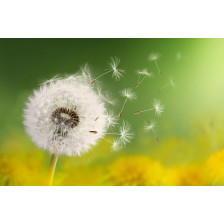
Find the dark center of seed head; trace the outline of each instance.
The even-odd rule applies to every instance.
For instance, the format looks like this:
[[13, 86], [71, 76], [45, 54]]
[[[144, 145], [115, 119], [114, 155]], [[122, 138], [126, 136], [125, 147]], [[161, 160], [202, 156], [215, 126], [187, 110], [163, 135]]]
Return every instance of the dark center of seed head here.
[[79, 117], [75, 111], [62, 107], [60, 108], [58, 108], [52, 113], [51, 118], [52, 122], [57, 125], [66, 126], [72, 128], [76, 127], [79, 123]]

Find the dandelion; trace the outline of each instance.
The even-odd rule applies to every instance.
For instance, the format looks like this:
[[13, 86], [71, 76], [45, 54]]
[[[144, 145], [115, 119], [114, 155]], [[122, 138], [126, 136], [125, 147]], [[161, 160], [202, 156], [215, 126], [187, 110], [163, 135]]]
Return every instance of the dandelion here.
[[109, 64], [109, 68], [102, 74], [97, 77], [91, 81], [91, 85], [92, 84], [97, 80], [103, 76], [107, 74], [112, 72], [112, 78], [113, 78], [117, 81], [122, 77], [124, 72], [125, 72], [125, 70], [118, 68], [120, 61], [120, 59], [116, 57], [111, 57], [111, 58], [108, 64]]
[[156, 142], [158, 143], [158, 138], [155, 132], [155, 128], [156, 124], [154, 121], [152, 121], [148, 124], [149, 123], [145, 123], [145, 125], [144, 129], [147, 131], [151, 131], [153, 134]]
[[146, 69], [144, 69], [137, 72], [137, 73], [139, 76], [138, 81], [135, 87], [137, 87], [143, 82], [146, 77], [152, 77], [152, 73], [148, 72], [148, 70]]
[[120, 112], [119, 115], [120, 118], [122, 115], [123, 110], [126, 104], [127, 100], [132, 100], [137, 98], [135, 93], [133, 92], [131, 88], [126, 88], [128, 89], [125, 89], [121, 91], [121, 96], [125, 98], [125, 99]]
[[144, 112], [153, 111], [153, 110], [155, 111], [155, 115], [160, 116], [163, 111], [164, 113], [164, 105], [162, 105], [160, 101], [158, 99], [154, 99], [153, 107], [150, 108], [145, 110], [139, 111], [134, 112], [134, 114], [138, 114]]
[[170, 78], [168, 82], [168, 83], [161, 87], [158, 91], [159, 92], [164, 89], [170, 86], [173, 88], [175, 88], [176, 85], [172, 78]]
[[154, 61], [155, 64], [160, 76], [162, 76], [162, 73], [158, 64], [159, 54], [157, 53], [152, 53], [149, 55], [149, 59], [150, 61]]
[[116, 151], [123, 147], [128, 143], [130, 142], [134, 135], [131, 131], [131, 127], [129, 123], [124, 121], [123, 121], [121, 126], [120, 127], [118, 132], [106, 133], [105, 134], [114, 136], [116, 137], [114, 141], [109, 143], [112, 143], [112, 147], [113, 151]]
[[42, 84], [39, 89], [34, 91], [33, 95], [29, 98], [24, 111], [24, 123], [27, 134], [31, 137], [32, 141], [40, 148], [47, 150], [52, 154], [49, 171], [49, 180], [48, 185], [52, 184], [54, 172], [58, 156], [62, 154], [69, 156], [79, 156], [88, 151], [91, 147], [97, 143], [98, 139], [102, 138], [110, 125], [116, 124], [111, 115], [108, 114], [105, 103], [97, 93], [96, 89], [89, 85], [89, 76], [81, 75], [76, 74], [63, 78], [54, 78]]

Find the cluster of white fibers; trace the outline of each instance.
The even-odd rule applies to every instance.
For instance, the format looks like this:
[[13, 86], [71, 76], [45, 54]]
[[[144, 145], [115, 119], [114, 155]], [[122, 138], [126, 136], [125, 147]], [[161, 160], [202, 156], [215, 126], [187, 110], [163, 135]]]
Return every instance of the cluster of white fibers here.
[[91, 78], [87, 73], [83, 72], [83, 74], [77, 74], [62, 78], [54, 78], [42, 84], [39, 89], [34, 91], [33, 95], [29, 98], [24, 111], [24, 123], [26, 131], [33, 141], [38, 147], [59, 155], [61, 154], [65, 154], [69, 156], [78, 155], [88, 151], [91, 147], [91, 146], [96, 144], [98, 139], [102, 138], [108, 129], [108, 114], [104, 100], [98, 93], [97, 89], [89, 84], [91, 79]]

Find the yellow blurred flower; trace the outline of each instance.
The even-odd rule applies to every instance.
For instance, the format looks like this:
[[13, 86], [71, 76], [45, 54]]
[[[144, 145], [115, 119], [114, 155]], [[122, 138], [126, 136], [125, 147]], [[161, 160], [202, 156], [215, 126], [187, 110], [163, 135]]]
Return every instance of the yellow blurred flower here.
[[36, 169], [36, 166], [30, 165], [24, 161], [20, 158], [13, 157], [8, 155], [0, 155], [0, 185], [11, 185], [15, 186], [22, 185], [41, 185], [41, 179], [38, 171], [40, 171]]
[[216, 152], [211, 155], [208, 159], [205, 164], [205, 170], [207, 178], [208, 184], [213, 185], [224, 185], [224, 149], [221, 150]]
[[170, 168], [167, 169], [166, 172], [165, 178], [164, 185], [173, 186], [201, 186], [205, 185], [205, 177], [203, 167], [200, 165], [187, 165], [185, 166], [178, 166]]
[[110, 166], [109, 170], [109, 174], [110, 185], [125, 186], [138, 186], [157, 185], [161, 185], [163, 181], [163, 176], [164, 170], [160, 162], [156, 161], [153, 160], [148, 157], [144, 156], [123, 156], [119, 158]]
[[2, 148], [0, 156], [0, 185], [43, 185], [45, 176], [44, 165], [45, 153], [39, 150], [28, 142], [24, 141], [26, 140], [20, 136], [18, 136], [12, 139], [7, 139], [2, 143], [1, 148]]

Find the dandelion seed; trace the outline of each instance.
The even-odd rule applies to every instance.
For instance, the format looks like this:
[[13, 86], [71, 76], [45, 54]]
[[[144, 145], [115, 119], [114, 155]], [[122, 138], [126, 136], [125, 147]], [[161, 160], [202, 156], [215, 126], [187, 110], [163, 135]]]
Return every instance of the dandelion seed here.
[[147, 131], [151, 131], [153, 134], [156, 142], [158, 143], [158, 138], [155, 132], [156, 123], [153, 121], [152, 121], [148, 124], [149, 123], [145, 123], [144, 129]]
[[125, 99], [120, 112], [119, 115], [120, 118], [122, 115], [123, 110], [126, 104], [127, 100], [132, 100], [137, 98], [136, 94], [133, 92], [131, 88], [126, 88], [128, 89], [125, 89], [120, 92], [121, 96], [125, 98]]
[[109, 135], [113, 135], [117, 137], [116, 141], [123, 146], [127, 144], [129, 142], [130, 142], [134, 135], [131, 131], [131, 125], [127, 122], [123, 121], [120, 127], [118, 132], [106, 133], [105, 134]]
[[139, 87], [139, 85], [143, 82], [146, 77], [152, 77], [152, 73], [148, 72], [148, 70], [146, 69], [144, 69], [137, 72], [137, 73], [139, 76], [138, 81], [135, 87], [135, 88], [138, 87]]
[[149, 123], [145, 123], [145, 125], [144, 129], [147, 131], [154, 131], [155, 126], [155, 122], [153, 121], [152, 121], [148, 124]]
[[120, 127], [118, 132], [106, 133], [104, 134], [111, 135], [112, 135], [116, 137], [116, 139], [113, 143], [112, 148], [114, 148], [119, 147], [117, 148], [123, 147], [128, 143], [130, 142], [134, 135], [131, 131], [131, 127], [129, 123], [124, 121], [123, 121], [122, 125]]
[[130, 141], [133, 137], [133, 133], [131, 131], [131, 127], [129, 123], [123, 121], [123, 123], [120, 129], [120, 136], [119, 141], [124, 145], [129, 142], [130, 142]]
[[34, 91], [33, 95], [29, 98], [24, 111], [24, 123], [27, 134], [31, 137], [32, 141], [39, 147], [50, 152], [52, 155], [49, 171], [49, 186], [52, 182], [58, 155], [64, 154], [68, 156], [78, 156], [90, 150], [91, 146], [96, 144], [99, 138], [103, 138], [104, 134], [108, 129], [110, 125], [114, 125], [114, 121], [108, 122], [108, 112], [103, 99], [98, 94], [95, 88], [89, 85], [89, 76], [81, 75], [76, 74], [65, 78], [54, 78], [42, 84], [39, 89]]
[[134, 114], [139, 114], [143, 112], [153, 111], [154, 110], [156, 115], [159, 116], [160, 116], [163, 111], [164, 111], [164, 107], [159, 100], [155, 99], [154, 100], [153, 107], [150, 108], [145, 110], [139, 111], [134, 112]]
[[168, 83], [161, 87], [158, 91], [158, 92], [162, 92], [160, 91], [168, 87], [168, 86], [172, 86], [170, 87], [175, 88], [176, 84], [174, 82], [172, 78], [171, 78]]
[[112, 78], [113, 78], [117, 81], [122, 77], [125, 72], [125, 70], [118, 68], [120, 61], [120, 59], [116, 57], [111, 57], [111, 58], [108, 64], [109, 64], [109, 68], [102, 74], [97, 77], [93, 80], [92, 81], [90, 84], [92, 84], [97, 80], [103, 76], [109, 73], [112, 73]]
[[158, 71], [160, 76], [162, 76], [162, 73], [158, 64], [159, 54], [157, 53], [151, 53], [149, 56], [149, 60], [154, 62]]
[[99, 132], [95, 131], [88, 131], [93, 134], [97, 134]]

